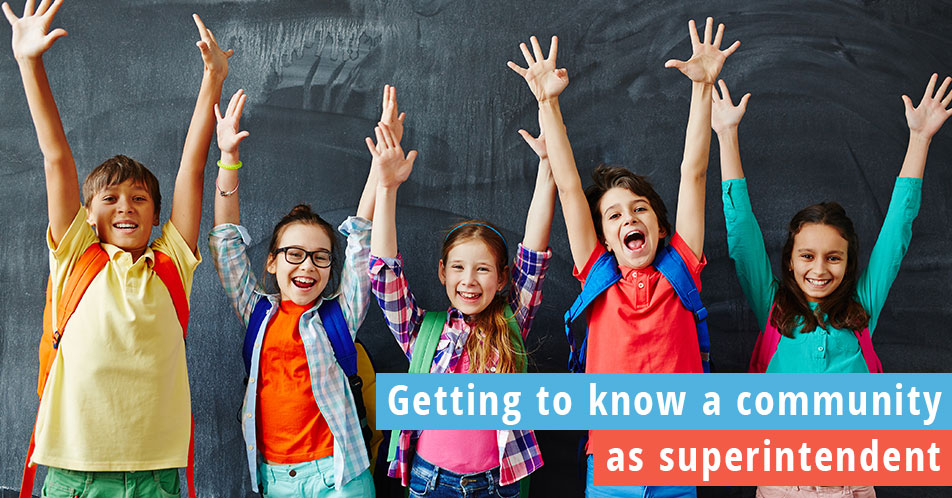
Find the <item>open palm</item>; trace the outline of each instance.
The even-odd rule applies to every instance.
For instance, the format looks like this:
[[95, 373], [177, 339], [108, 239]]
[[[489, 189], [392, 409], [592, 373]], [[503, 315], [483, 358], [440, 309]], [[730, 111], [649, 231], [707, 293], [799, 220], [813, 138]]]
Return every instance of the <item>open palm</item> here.
[[905, 114], [910, 131], [930, 139], [937, 132], [952, 113], [952, 109], [947, 109], [952, 99], [952, 92], [946, 93], [952, 81], [952, 77], [946, 77], [938, 90], [933, 94], [939, 74], [933, 74], [928, 84], [924, 94], [918, 106], [913, 107], [911, 99], [907, 95], [902, 96], [905, 107]]
[[43, 0], [34, 12], [34, 2], [31, 0], [26, 3], [22, 19], [18, 18], [13, 12], [8, 3], [4, 2], [1, 9], [12, 27], [12, 46], [15, 58], [21, 60], [41, 57], [43, 53], [49, 49], [57, 39], [68, 34], [64, 29], [59, 28], [49, 32], [50, 26], [56, 13], [62, 4], [62, 0]]
[[731, 46], [723, 50], [719, 49], [723, 39], [724, 25], [720, 24], [712, 41], [713, 23], [713, 18], [707, 17], [703, 44], [700, 40], [694, 20], [689, 21], [689, 31], [692, 47], [692, 57], [686, 61], [671, 59], [665, 63], [665, 67], [673, 67], [678, 69], [693, 81], [699, 83], [714, 84], [725, 61], [740, 45], [740, 41], [735, 41]]

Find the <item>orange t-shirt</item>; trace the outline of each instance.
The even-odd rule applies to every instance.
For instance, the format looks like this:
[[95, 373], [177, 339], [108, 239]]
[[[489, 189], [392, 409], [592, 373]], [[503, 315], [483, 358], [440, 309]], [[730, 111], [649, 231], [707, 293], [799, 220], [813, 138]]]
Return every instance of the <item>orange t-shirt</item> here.
[[257, 403], [257, 422], [258, 440], [266, 460], [272, 463], [287, 464], [316, 460], [333, 454], [333, 436], [316, 403], [312, 390], [310, 373], [303, 343], [299, 329], [300, 317], [314, 305], [299, 306], [290, 301], [282, 301], [271, 322], [267, 327], [261, 346]]
[[[588, 310], [588, 337], [586, 373], [698, 373], [703, 371], [693, 313], [685, 308], [671, 285], [654, 266], [638, 269], [620, 266], [622, 278], [593, 301]], [[676, 232], [670, 243], [684, 261], [699, 292], [701, 288], [700, 273], [706, 262], [703, 256], [700, 261]], [[593, 264], [605, 251], [604, 245], [598, 244], [582, 270], [575, 269], [574, 274], [583, 285]]]

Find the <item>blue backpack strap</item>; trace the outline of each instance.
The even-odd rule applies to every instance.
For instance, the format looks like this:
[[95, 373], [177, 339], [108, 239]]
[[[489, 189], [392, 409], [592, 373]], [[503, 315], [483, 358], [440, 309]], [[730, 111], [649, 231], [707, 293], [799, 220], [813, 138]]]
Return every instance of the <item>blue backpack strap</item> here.
[[683, 259], [671, 245], [666, 245], [657, 255], [653, 264], [671, 284], [684, 306], [694, 314], [699, 345], [704, 372], [710, 372], [710, 342], [706, 320], [708, 313], [701, 301], [699, 293], [692, 277]]
[[585, 336], [580, 347], [576, 350], [573, 336], [570, 329], [571, 324], [579, 317], [583, 315], [586, 308], [602, 293], [618, 281], [621, 277], [617, 262], [613, 254], [605, 251], [595, 262], [587, 275], [583, 289], [571, 307], [564, 315], [565, 331], [570, 348], [569, 363], [568, 367], [571, 372], [578, 373], [584, 373], [585, 367], [588, 330], [586, 326]]
[[322, 303], [318, 310], [321, 320], [333, 349], [336, 358], [344, 373], [349, 377], [357, 374], [357, 351], [339, 303], [336, 299], [329, 299]]
[[256, 304], [251, 315], [244, 339], [243, 350], [243, 357], [246, 370], [246, 374], [250, 374], [252, 357], [255, 343], [263, 321], [271, 307], [271, 302], [267, 297], [261, 296]]

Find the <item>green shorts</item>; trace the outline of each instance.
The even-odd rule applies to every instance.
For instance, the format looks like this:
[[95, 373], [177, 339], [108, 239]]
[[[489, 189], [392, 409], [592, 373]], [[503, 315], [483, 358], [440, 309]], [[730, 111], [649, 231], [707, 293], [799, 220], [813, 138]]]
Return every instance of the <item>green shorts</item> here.
[[123, 472], [92, 472], [76, 471], [49, 467], [40, 496], [54, 498], [74, 498], [78, 496], [82, 498], [178, 498], [180, 494], [180, 485], [178, 469], [168, 469], [149, 471]]

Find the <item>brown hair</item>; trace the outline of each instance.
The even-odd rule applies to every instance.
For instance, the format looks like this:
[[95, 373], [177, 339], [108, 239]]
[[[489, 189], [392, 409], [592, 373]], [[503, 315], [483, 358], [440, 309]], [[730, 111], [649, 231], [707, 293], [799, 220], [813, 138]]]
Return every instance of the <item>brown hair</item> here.
[[[291, 224], [298, 223], [316, 226], [324, 230], [330, 240], [331, 246], [331, 272], [327, 284], [322, 293], [322, 297], [328, 297], [334, 294], [337, 290], [340, 278], [340, 264], [336, 233], [332, 226], [311, 209], [310, 205], [301, 203], [297, 205], [275, 225], [269, 245], [267, 262], [276, 256], [277, 244], [284, 230]], [[277, 292], [277, 286], [273, 275], [265, 271], [262, 281], [265, 291], [272, 293]]]
[[85, 207], [88, 207], [94, 196], [105, 188], [123, 183], [128, 180], [143, 185], [149, 192], [153, 200], [155, 216], [159, 216], [161, 207], [161, 196], [158, 181], [155, 175], [139, 162], [124, 155], [117, 155], [107, 160], [95, 168], [85, 179], [82, 186], [82, 193]]
[[[858, 238], [853, 225], [842, 206], [835, 202], [828, 202], [808, 206], [796, 214], [790, 222], [788, 228], [788, 236], [783, 248], [781, 259], [782, 278], [775, 300], [775, 309], [771, 316], [770, 323], [784, 335], [793, 338], [793, 329], [802, 324], [802, 332], [812, 332], [820, 325], [825, 325], [823, 317], [830, 326], [841, 329], [860, 330], [868, 325], [869, 315], [855, 297], [858, 278], [858, 257], [859, 247]], [[835, 228], [848, 243], [845, 274], [839, 286], [819, 303], [815, 311], [811, 310], [805, 295], [797, 283], [790, 264], [795, 237], [806, 223], [827, 225]]]
[[[509, 323], [511, 317], [506, 313], [507, 295], [505, 287], [502, 292], [497, 293], [486, 309], [473, 317], [473, 331], [466, 340], [465, 348], [470, 360], [470, 373], [487, 372], [491, 361], [498, 353], [497, 373], [508, 373], [521, 372], [527, 360], [524, 350], [517, 351], [512, 339]], [[497, 228], [488, 222], [476, 220], [469, 220], [454, 226], [445, 237], [441, 252], [441, 262], [445, 263], [451, 249], [460, 244], [475, 240], [483, 242], [494, 256], [499, 277], [508, 283], [509, 277], [506, 244]]]
[[[651, 184], [646, 178], [621, 167], [599, 164], [592, 173], [593, 184], [585, 189], [585, 195], [588, 202], [599, 244], [603, 242], [604, 236], [599, 203], [606, 192], [613, 188], [623, 188], [647, 200], [655, 214], [660, 228], [668, 235], [672, 234], [670, 224], [667, 218], [667, 210], [664, 203]], [[658, 245], [658, 250], [665, 246], [663, 238]]]

